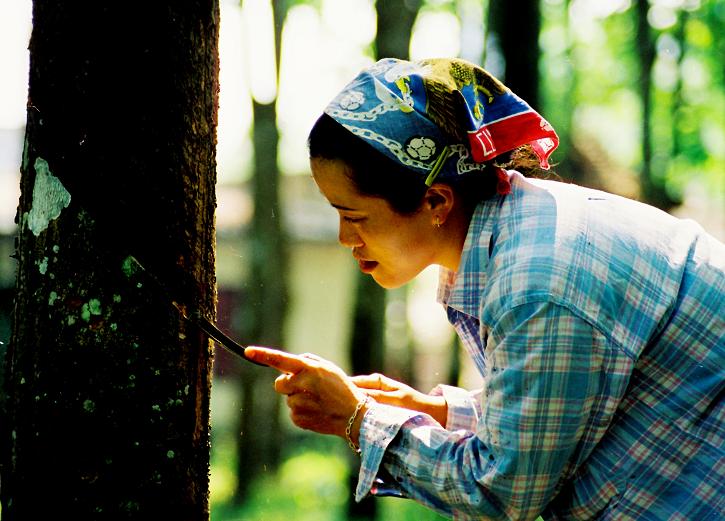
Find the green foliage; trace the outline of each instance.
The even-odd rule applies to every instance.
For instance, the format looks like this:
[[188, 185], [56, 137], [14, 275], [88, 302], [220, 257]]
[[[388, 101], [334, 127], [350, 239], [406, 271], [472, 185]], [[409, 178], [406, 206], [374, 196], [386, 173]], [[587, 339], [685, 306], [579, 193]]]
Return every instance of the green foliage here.
[[[346, 455], [336, 450], [326, 450], [318, 443], [313, 442], [308, 446], [302, 447], [282, 463], [278, 472], [260, 476], [253, 486], [249, 500], [241, 506], [235, 506], [230, 502], [235, 481], [229, 455], [232, 447], [223, 443], [217, 445], [212, 463], [211, 484], [211, 521], [253, 520], [276, 521], [342, 521], [347, 519], [346, 508], [348, 497], [352, 492], [348, 488], [349, 469]], [[378, 503], [379, 510], [378, 519], [396, 521], [437, 521], [446, 519], [412, 501], [394, 498], [379, 498]]]
[[[568, 158], [570, 141], [591, 142], [593, 137], [608, 154], [608, 161], [630, 170], [634, 179], [643, 160], [641, 147], [640, 50], [637, 46], [634, 6], [605, 16], [588, 13], [592, 18], [582, 17], [582, 10], [567, 9], [567, 4], [579, 4], [551, 0], [546, 2], [542, 11], [541, 50], [541, 76], [545, 113], [562, 137], [562, 149], [554, 155], [555, 162]], [[689, 182], [698, 181], [711, 195], [722, 192], [725, 167], [725, 66], [722, 59], [725, 49], [725, 1], [700, 2], [683, 2], [663, 6], [650, 3], [651, 24], [650, 34], [656, 48], [651, 88], [651, 120], [647, 123], [651, 131], [652, 173], [655, 182], [662, 182], [666, 191], [676, 198], [685, 192]], [[655, 10], [664, 8], [670, 11], [656, 15]]]
[[679, 11], [677, 25], [660, 31], [659, 43], [666, 42], [670, 44], [660, 45], [656, 64], [669, 68], [673, 78], [670, 82], [660, 80], [653, 83], [655, 107], [653, 125], [655, 142], [655, 154], [669, 190], [681, 192], [692, 179], [698, 178], [714, 190], [722, 189], [722, 173], [725, 168], [725, 107], [723, 53], [722, 35], [723, 21], [715, 16], [714, 1], [695, 11]]

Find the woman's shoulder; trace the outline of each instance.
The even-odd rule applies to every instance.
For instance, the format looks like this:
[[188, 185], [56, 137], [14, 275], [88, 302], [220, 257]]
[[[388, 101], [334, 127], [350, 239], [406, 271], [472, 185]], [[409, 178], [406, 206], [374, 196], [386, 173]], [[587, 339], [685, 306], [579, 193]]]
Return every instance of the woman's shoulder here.
[[652, 332], [642, 327], [643, 323], [651, 324], [651, 330], [666, 318], [680, 295], [683, 278], [695, 264], [712, 263], [712, 254], [702, 254], [713, 241], [706, 241], [704, 231], [694, 222], [680, 220], [651, 206], [615, 195], [563, 183], [523, 179], [514, 181], [510, 200], [503, 206], [492, 236], [489, 277], [483, 301], [490, 319], [512, 306], [529, 301], [545, 299], [565, 306], [605, 330], [617, 330], [622, 342], [633, 346], [647, 339]]
[[[512, 192], [503, 200], [493, 228], [489, 250], [493, 275], [514, 277], [519, 281], [538, 287], [551, 284], [550, 278], [558, 273], [562, 267], [566, 272], [574, 268], [586, 242], [589, 229], [589, 217], [583, 202], [585, 191], [580, 187], [552, 181], [529, 180], [522, 177], [512, 183]], [[535, 273], [536, 277], [521, 279], [522, 273]]]

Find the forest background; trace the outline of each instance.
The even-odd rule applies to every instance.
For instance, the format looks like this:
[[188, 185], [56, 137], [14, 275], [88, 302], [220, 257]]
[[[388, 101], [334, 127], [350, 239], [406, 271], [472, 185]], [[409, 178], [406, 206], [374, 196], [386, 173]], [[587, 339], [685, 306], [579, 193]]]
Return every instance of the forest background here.
[[[434, 298], [436, 270], [428, 270], [405, 288], [384, 293], [359, 277], [350, 254], [336, 244], [336, 217], [310, 181], [305, 144], [307, 131], [330, 98], [361, 68], [382, 56], [414, 57], [458, 56], [483, 65], [529, 102], [553, 124], [563, 141], [553, 158], [557, 177], [646, 201], [678, 216], [694, 218], [721, 241], [725, 235], [725, 2], [698, 0], [544, 0], [537, 2], [327, 0], [308, 1], [222, 0], [220, 15], [220, 94], [217, 157], [217, 247], [218, 319], [223, 328], [249, 343], [277, 345], [294, 352], [316, 351], [352, 372], [384, 371], [426, 390], [441, 380], [474, 388], [478, 379], [458, 350], [456, 340]], [[340, 440], [310, 435], [292, 426], [272, 389], [271, 371], [247, 366], [216, 349], [211, 404], [211, 519], [438, 519], [435, 515], [409, 502], [387, 499], [350, 504], [350, 493], [357, 462]], [[30, 0], [8, 0], [0, 6], [0, 229], [0, 347], [9, 343], [15, 279], [14, 238], [27, 99], [28, 43], [32, 21]], [[278, 212], [271, 229], [260, 208]]]

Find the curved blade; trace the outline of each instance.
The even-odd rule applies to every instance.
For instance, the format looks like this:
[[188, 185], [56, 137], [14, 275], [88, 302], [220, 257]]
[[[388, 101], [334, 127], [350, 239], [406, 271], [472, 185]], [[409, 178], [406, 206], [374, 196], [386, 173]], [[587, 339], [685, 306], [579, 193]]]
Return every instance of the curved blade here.
[[266, 365], [248, 358], [245, 353], [246, 348], [232, 339], [224, 333], [214, 324], [204, 316], [203, 316], [199, 310], [194, 311], [186, 318], [195, 324], [211, 338], [216, 341], [225, 348], [231, 352], [257, 365], [266, 366]]

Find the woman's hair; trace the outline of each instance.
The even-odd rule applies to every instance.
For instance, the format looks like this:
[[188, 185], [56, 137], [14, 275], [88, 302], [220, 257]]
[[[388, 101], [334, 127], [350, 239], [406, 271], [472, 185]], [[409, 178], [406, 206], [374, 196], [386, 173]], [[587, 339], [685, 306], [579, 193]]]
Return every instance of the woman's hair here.
[[[361, 139], [357, 137], [328, 115], [323, 113], [311, 129], [308, 140], [309, 158], [342, 160], [348, 167], [347, 174], [359, 192], [366, 195], [384, 198], [397, 213], [410, 215], [419, 209], [427, 188], [424, 176], [389, 158]], [[440, 181], [451, 186], [462, 199], [465, 206], [471, 210], [481, 201], [496, 194], [497, 177], [493, 167], [497, 166], [508, 169], [514, 169], [528, 176], [540, 173], [539, 161], [530, 146], [526, 145], [509, 153], [498, 156], [494, 162], [489, 162], [485, 170]]]

